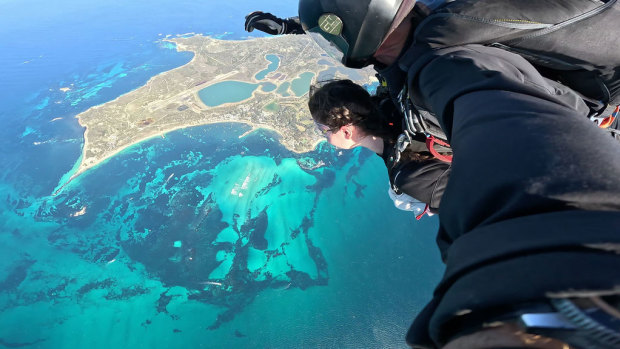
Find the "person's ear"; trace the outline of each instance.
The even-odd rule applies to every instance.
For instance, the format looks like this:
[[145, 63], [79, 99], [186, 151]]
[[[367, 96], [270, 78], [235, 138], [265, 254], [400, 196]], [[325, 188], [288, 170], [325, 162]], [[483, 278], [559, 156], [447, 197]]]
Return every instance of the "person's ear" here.
[[345, 138], [346, 139], [350, 139], [353, 137], [353, 133], [354, 131], [352, 125], [344, 125], [346, 126], [342, 126], [340, 130], [342, 131]]

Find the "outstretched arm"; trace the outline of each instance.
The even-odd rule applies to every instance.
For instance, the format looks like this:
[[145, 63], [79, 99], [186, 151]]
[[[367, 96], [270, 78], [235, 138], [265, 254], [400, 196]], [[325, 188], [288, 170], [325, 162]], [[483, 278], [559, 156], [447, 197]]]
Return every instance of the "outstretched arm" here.
[[[455, 238], [481, 226], [538, 212], [561, 211], [569, 209], [620, 211], [620, 146], [587, 119], [588, 108], [576, 93], [562, 85], [544, 78], [526, 61], [518, 55], [498, 49], [475, 45], [435, 53], [436, 57], [414, 75], [410, 73], [411, 90], [418, 91], [418, 96], [438, 117], [454, 151], [451, 180], [446, 190], [449, 200], [442, 203], [442, 225]], [[461, 208], [464, 202], [470, 203], [468, 211]]]
[[298, 17], [293, 17], [284, 19], [276, 17], [270, 13], [265, 13], [260, 11], [256, 11], [246, 15], [245, 25], [245, 29], [247, 32], [251, 32], [255, 29], [259, 30], [271, 35], [292, 34], [303, 34], [305, 33], [299, 21]]
[[610, 291], [620, 285], [620, 256], [603, 247], [620, 245], [620, 184], [620, 145], [587, 119], [588, 109], [578, 95], [562, 85], [544, 78], [521, 56], [477, 44], [432, 51], [425, 57], [415, 59], [409, 74], [409, 89], [416, 101], [437, 115], [450, 142], [454, 155], [451, 174], [440, 208], [440, 235], [451, 244], [444, 252], [446, 271], [434, 294], [434, 299], [416, 319], [407, 336], [408, 343], [446, 343], [455, 333], [480, 326], [496, 312], [518, 304], [544, 302], [549, 295], [579, 295], [578, 290]]

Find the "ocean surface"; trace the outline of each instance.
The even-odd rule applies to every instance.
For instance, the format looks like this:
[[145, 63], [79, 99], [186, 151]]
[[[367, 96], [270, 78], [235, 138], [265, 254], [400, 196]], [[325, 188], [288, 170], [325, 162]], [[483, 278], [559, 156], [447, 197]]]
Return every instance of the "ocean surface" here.
[[[228, 40], [242, 40], [262, 34], [243, 32], [244, 15], [257, 9], [288, 17], [296, 14], [296, 2], [264, 1], [258, 5], [249, 1], [109, 1], [97, 3], [80, 1], [0, 0], [0, 123], [0, 225], [0, 347], [49, 348], [405, 348], [404, 335], [413, 318], [427, 302], [443, 270], [434, 240], [438, 224], [436, 216], [416, 221], [412, 214], [396, 210], [387, 195], [387, 174], [379, 157], [364, 150], [342, 151], [323, 143], [310, 153], [294, 154], [280, 145], [277, 134], [262, 129], [239, 138], [251, 128], [242, 124], [216, 124], [179, 130], [139, 143], [78, 177], [56, 195], [52, 195], [79, 164], [84, 132], [75, 115], [142, 86], [150, 77], [190, 62], [192, 54], [176, 52], [175, 46], [161, 40], [167, 35], [200, 33]], [[307, 73], [275, 93], [304, 95], [314, 74]], [[240, 97], [223, 94], [214, 104]]]

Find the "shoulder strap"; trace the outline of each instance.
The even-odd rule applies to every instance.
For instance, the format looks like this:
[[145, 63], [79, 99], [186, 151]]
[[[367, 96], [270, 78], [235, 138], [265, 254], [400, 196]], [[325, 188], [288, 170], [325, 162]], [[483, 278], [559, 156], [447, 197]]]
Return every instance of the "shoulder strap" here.
[[431, 154], [440, 160], [447, 162], [451, 162], [453, 157], [440, 154], [435, 148], [435, 144], [449, 148], [450, 146], [447, 141], [447, 137], [441, 128], [426, 120], [412, 102], [408, 95], [408, 89], [406, 83], [399, 94], [398, 99], [403, 117], [403, 132], [398, 138], [396, 146], [397, 152], [395, 156], [396, 163], [400, 160], [400, 153], [406, 149], [408, 145], [412, 142], [414, 135], [419, 134], [423, 134], [426, 138], [426, 145]]

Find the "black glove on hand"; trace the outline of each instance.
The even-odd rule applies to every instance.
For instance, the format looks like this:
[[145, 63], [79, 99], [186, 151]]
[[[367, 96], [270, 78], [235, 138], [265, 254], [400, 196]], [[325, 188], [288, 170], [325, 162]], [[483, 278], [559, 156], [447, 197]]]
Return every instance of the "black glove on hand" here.
[[269, 13], [264, 13], [260, 11], [255, 11], [246, 16], [245, 25], [245, 29], [247, 32], [251, 32], [255, 29], [262, 31], [271, 35], [288, 34], [302, 34], [303, 30], [300, 24], [293, 19], [281, 19]]

